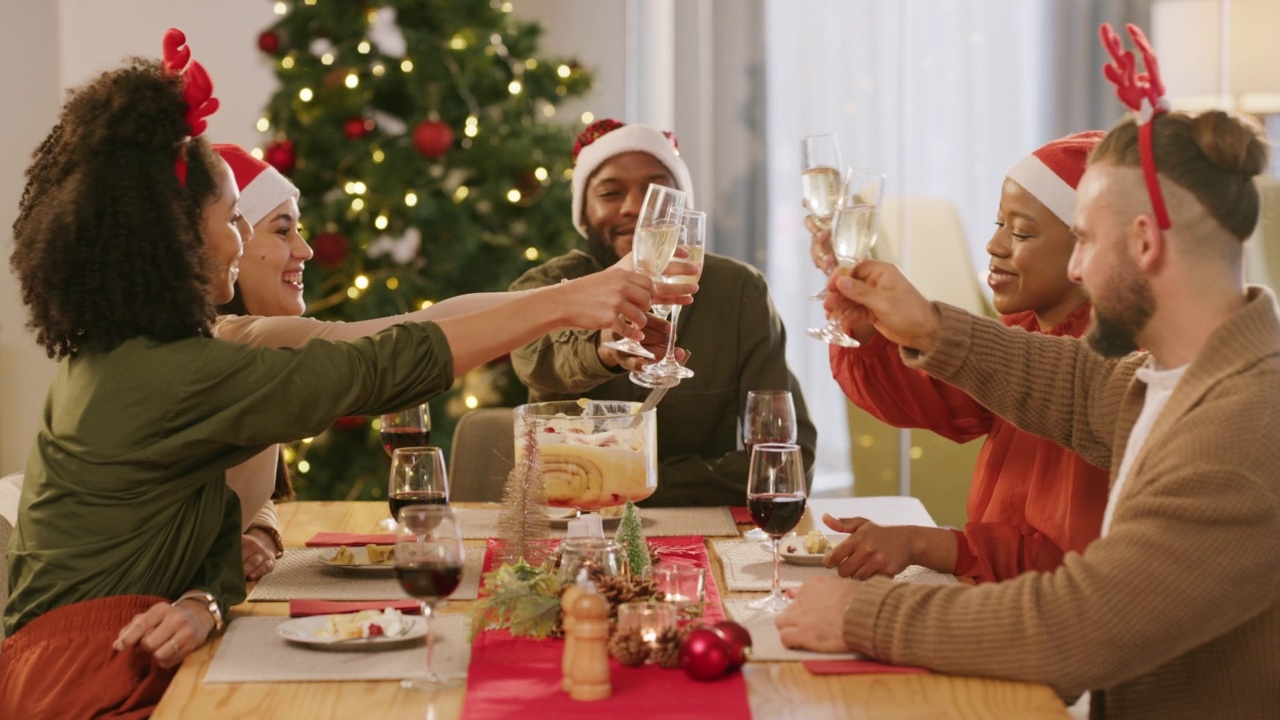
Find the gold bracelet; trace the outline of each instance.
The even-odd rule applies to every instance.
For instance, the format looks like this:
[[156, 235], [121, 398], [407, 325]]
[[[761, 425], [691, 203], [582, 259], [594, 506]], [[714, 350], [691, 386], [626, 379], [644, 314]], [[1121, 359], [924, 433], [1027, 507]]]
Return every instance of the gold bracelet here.
[[256, 524], [250, 526], [249, 530], [257, 529], [267, 533], [275, 545], [276, 548], [274, 556], [277, 560], [284, 555], [284, 547], [282, 537], [276, 529], [267, 525]]

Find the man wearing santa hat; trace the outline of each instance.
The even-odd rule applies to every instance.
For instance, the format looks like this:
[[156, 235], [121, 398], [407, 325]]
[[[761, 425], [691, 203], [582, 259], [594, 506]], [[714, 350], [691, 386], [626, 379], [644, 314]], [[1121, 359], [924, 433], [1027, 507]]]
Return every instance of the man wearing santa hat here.
[[[657, 408], [660, 473], [657, 492], [642, 504], [652, 506], [741, 505], [745, 500], [749, 456], [739, 448], [742, 414], [748, 390], [790, 390], [796, 409], [799, 443], [802, 447], [807, 470], [811, 475], [816, 436], [798, 383], [785, 362], [785, 329], [771, 302], [764, 275], [750, 265], [708, 252], [693, 304], [682, 308], [677, 343], [688, 351], [694, 376], [675, 386]], [[605, 119], [586, 127], [575, 144], [572, 189], [572, 220], [587, 244], [529, 271], [510, 286], [514, 290], [551, 285], [608, 267], [630, 252], [636, 219], [650, 183], [675, 187], [686, 193], [686, 208], [693, 208], [692, 180], [673, 135], [648, 126]], [[544, 336], [511, 354], [516, 373], [529, 388], [531, 401], [575, 399], [642, 401], [649, 390], [631, 382], [627, 374], [653, 360], [620, 354], [600, 343], [609, 338], [609, 331], [561, 331]], [[660, 354], [665, 347], [665, 334], [651, 332], [645, 344]]]

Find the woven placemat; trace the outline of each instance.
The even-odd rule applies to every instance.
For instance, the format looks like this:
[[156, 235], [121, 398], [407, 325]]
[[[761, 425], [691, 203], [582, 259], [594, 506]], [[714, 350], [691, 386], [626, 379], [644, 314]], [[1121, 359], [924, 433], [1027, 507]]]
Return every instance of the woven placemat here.
[[[353, 601], [366, 600], [398, 600], [407, 597], [388, 567], [385, 572], [374, 570], [353, 570], [331, 567], [326, 561], [336, 552], [336, 548], [289, 548], [277, 564], [275, 570], [259, 580], [247, 599], [252, 602], [300, 599]], [[477, 598], [483, 552], [473, 551], [467, 554], [461, 583], [457, 591], [449, 597], [462, 600]]]
[[[421, 675], [425, 672], [425, 645], [421, 639], [380, 650], [336, 650], [291, 643], [277, 635], [277, 626], [290, 619], [277, 617], [244, 617], [234, 619], [228, 626], [204, 678], [205, 683], [392, 680]], [[438, 674], [465, 676], [470, 657], [469, 616], [460, 612], [434, 616], [431, 622], [434, 668]]]
[[[737, 537], [739, 533], [731, 513], [727, 507], [692, 507], [688, 508], [639, 508], [644, 534], [649, 537], [661, 537], [695, 535], [715, 537]], [[454, 510], [458, 517], [465, 539], [485, 539], [498, 536], [498, 522], [503, 510], [499, 508], [458, 508]], [[552, 527], [549, 536], [554, 538], [565, 537], [565, 527]], [[616, 523], [611, 523], [605, 527], [605, 534], [611, 537], [616, 529]]]
[[[722, 559], [727, 588], [732, 591], [770, 591], [772, 586], [772, 554], [766, 542], [743, 540], [713, 540], [713, 546]], [[780, 567], [780, 584], [783, 589], [797, 587], [811, 578], [835, 574], [835, 570], [817, 566], [803, 566], [791, 564], [783, 560]], [[947, 584], [957, 582], [953, 575], [940, 573], [914, 564], [894, 578], [899, 581], [922, 584]]]

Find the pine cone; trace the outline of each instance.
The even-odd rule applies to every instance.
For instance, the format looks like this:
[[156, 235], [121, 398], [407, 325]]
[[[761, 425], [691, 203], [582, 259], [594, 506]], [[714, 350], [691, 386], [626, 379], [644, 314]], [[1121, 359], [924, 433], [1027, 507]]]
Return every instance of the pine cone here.
[[679, 650], [683, 640], [693, 626], [691, 623], [684, 626], [666, 630], [658, 637], [656, 645], [651, 654], [653, 660], [661, 667], [665, 669], [679, 669]]
[[625, 577], [618, 575], [601, 577], [597, 582], [597, 590], [609, 601], [616, 615], [616, 607], [622, 603], [648, 600], [656, 594], [656, 585], [652, 579], [646, 578]]
[[617, 632], [608, 640], [608, 649], [611, 656], [624, 666], [638, 666], [644, 664], [648, 657], [649, 649], [638, 632]]

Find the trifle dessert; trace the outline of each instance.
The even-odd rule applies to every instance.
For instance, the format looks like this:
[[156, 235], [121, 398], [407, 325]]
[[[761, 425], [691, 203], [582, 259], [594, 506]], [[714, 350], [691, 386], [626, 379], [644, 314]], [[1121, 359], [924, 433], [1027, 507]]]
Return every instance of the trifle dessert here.
[[525, 461], [527, 429], [531, 427], [536, 437], [539, 471], [543, 479], [547, 506], [591, 510], [622, 505], [628, 500], [638, 501], [648, 497], [655, 491], [657, 483], [656, 432], [656, 410], [638, 414], [639, 403], [616, 401], [584, 401], [534, 403], [520, 406], [515, 410], [515, 453], [517, 465]]

